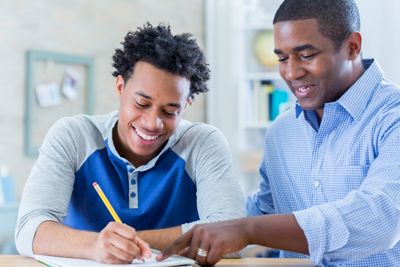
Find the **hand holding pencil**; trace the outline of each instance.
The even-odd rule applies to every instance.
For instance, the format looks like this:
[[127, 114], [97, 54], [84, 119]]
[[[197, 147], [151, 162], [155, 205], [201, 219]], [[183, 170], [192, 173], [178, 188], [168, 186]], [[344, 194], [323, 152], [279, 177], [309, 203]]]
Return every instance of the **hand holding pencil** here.
[[112, 216], [115, 222], [110, 222], [98, 235], [93, 253], [97, 261], [108, 263], [129, 263], [135, 259], [142, 259], [151, 257], [151, 251], [149, 245], [138, 237], [134, 228], [128, 225], [122, 223], [122, 222], [105, 195], [98, 184], [94, 181], [93, 185], [101, 199]]

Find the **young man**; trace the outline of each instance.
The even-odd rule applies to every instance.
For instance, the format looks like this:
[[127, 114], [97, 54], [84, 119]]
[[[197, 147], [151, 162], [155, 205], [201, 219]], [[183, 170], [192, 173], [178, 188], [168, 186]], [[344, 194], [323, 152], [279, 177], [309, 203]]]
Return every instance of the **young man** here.
[[[41, 147], [39, 157], [26, 184], [22, 198], [16, 232], [16, 244], [20, 253], [27, 255], [42, 254], [86, 258], [108, 263], [129, 263], [132, 259], [147, 256], [150, 252], [146, 242], [155, 248], [161, 249], [198, 223], [212, 222], [244, 216], [245, 205], [241, 190], [232, 175], [230, 153], [225, 138], [216, 128], [200, 123], [191, 123], [181, 119], [184, 110], [193, 100], [194, 95], [207, 91], [206, 82], [209, 77], [209, 70], [202, 52], [190, 34], [172, 35], [169, 26], [160, 25], [155, 27], [149, 24], [133, 32], [129, 32], [125, 38], [122, 49], [117, 49], [113, 58], [115, 70], [116, 83], [115, 87], [120, 101], [119, 111], [101, 116], [88, 116], [82, 115], [62, 119], [54, 125], [47, 135]], [[97, 181], [124, 224], [115, 222], [92, 186]]]
[[268, 129], [260, 171], [262, 178], [259, 191], [249, 199], [247, 205], [248, 215], [253, 217], [196, 227], [179, 239], [164, 252], [164, 258], [190, 245], [188, 255], [203, 263], [215, 263], [224, 253], [238, 250], [248, 244], [258, 244], [281, 249], [281, 257], [310, 257], [314, 264], [328, 266], [397, 266], [400, 261], [400, 153], [400, 89], [385, 78], [376, 60], [362, 60], [360, 25], [358, 10], [353, 0], [285, 0], [278, 9], [274, 19], [275, 52], [278, 57], [281, 75], [297, 99], [296, 107], [279, 118]]

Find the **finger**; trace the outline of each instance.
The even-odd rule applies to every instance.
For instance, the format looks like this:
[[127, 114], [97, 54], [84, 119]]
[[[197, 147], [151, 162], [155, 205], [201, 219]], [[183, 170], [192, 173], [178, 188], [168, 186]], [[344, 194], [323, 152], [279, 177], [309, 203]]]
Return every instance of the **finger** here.
[[185, 248], [178, 253], [178, 255], [187, 257], [189, 249], [189, 247], [187, 247]]
[[138, 246], [141, 252], [141, 258], [150, 258], [152, 256], [152, 252], [151, 252], [149, 244], [144, 241], [138, 237], [137, 236], [136, 241]]
[[192, 239], [193, 233], [193, 229], [188, 231], [188, 232], [184, 234], [165, 249], [155, 258], [159, 261], [161, 261], [169, 257], [174, 254], [176, 254], [183, 250], [184, 248], [188, 247]]
[[129, 262], [127, 262], [122, 260], [109, 253], [110, 254], [108, 254], [101, 260], [103, 263], [110, 264], [124, 264]]
[[[195, 238], [197, 239], [192, 239], [192, 241], [188, 249], [187, 256], [189, 258], [196, 259], [198, 249], [200, 245], [200, 242], [198, 238]], [[194, 238], [197, 236], [195, 235], [194, 235]]]
[[[134, 258], [138, 258], [142, 259], [145, 255], [147, 258], [151, 257], [151, 252], [149, 246], [142, 240], [136, 235], [136, 230], [132, 227], [126, 224], [118, 223], [112, 222], [114, 223], [110, 223], [108, 227], [110, 231], [112, 231], [118, 236], [122, 238], [115, 237], [113, 240], [113, 244], [117, 247], [134, 256]], [[143, 254], [142, 248], [140, 246], [142, 243], [145, 254]], [[139, 245], [138, 238], [141, 242]], [[147, 246], [147, 248], [144, 247], [145, 243]]]
[[215, 265], [223, 256], [225, 253], [223, 252], [223, 248], [218, 245], [210, 247], [207, 258], [207, 264], [211, 265]]
[[123, 237], [132, 241], [136, 241], [136, 235], [137, 237], [136, 231], [134, 228], [128, 225], [120, 223], [112, 222], [106, 227], [108, 228], [119, 235]]
[[200, 250], [207, 253], [209, 246], [209, 238], [204, 226], [198, 225], [193, 228], [193, 236], [192, 241], [190, 245], [188, 253], [188, 257], [194, 259], [200, 259], [203, 263], [204, 261], [204, 256], [198, 255], [199, 251]]
[[192, 241], [191, 241], [187, 255], [187, 257], [194, 259], [196, 259], [198, 250], [203, 239], [203, 231], [201, 227], [197, 226], [196, 225], [193, 229], [193, 234]]
[[113, 233], [109, 238], [109, 242], [115, 247], [127, 254], [129, 254], [132, 259], [136, 258], [140, 258], [142, 257], [142, 253], [140, 248], [137, 243], [136, 239], [133, 241], [122, 236], [117, 233]]
[[[208, 239], [202, 239], [201, 242], [196, 251], [196, 254], [194, 259], [201, 265], [208, 265], [208, 254], [210, 249], [210, 245], [208, 241]], [[201, 254], [204, 253], [205, 253], [205, 255]]]
[[111, 244], [111, 245], [107, 247], [107, 252], [111, 254], [113, 257], [117, 258], [117, 262], [120, 263], [128, 263], [132, 262], [133, 259], [135, 259], [135, 256]]

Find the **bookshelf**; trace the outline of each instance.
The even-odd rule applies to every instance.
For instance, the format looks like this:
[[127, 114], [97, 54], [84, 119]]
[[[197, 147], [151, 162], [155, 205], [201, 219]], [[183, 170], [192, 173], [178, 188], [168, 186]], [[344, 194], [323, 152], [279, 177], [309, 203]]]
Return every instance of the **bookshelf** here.
[[273, 16], [281, 1], [275, 0], [207, 0], [206, 5], [206, 49], [211, 69], [210, 91], [208, 95], [208, 109], [207, 114], [208, 122], [221, 129], [227, 138], [233, 154], [235, 172], [239, 174], [245, 193], [250, 193], [258, 187], [258, 170], [261, 159], [265, 133], [271, 122], [282, 112], [292, 106], [293, 98], [286, 85], [279, 75], [276, 57], [273, 53], [273, 33], [272, 24]]
[[[264, 1], [260, 0], [246, 1], [238, 1], [238, 12], [235, 16], [239, 17], [241, 22], [237, 32], [239, 37], [238, 42], [240, 43], [238, 57], [242, 57], [240, 60], [243, 67], [240, 71], [238, 85], [238, 103], [240, 118], [238, 130], [239, 134], [239, 151], [246, 156], [242, 160], [242, 166], [252, 166], [246, 162], [246, 158], [252, 160], [256, 159], [254, 155], [259, 155], [258, 163], [261, 159], [260, 152], [263, 148], [265, 131], [276, 117], [290, 107], [291, 99], [290, 93], [286, 85], [281, 78], [278, 71], [278, 62], [276, 57], [273, 52], [274, 47], [272, 22], [274, 13], [281, 1]], [[255, 171], [250, 168], [243, 167], [243, 171]]]

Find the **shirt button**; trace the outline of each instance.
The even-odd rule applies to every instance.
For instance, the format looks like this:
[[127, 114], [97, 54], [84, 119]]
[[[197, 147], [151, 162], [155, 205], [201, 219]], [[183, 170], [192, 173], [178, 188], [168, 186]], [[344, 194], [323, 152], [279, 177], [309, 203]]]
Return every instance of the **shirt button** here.
[[136, 197], [136, 193], [135, 192], [131, 192], [130, 195], [131, 198], [135, 198]]
[[136, 183], [136, 181], [133, 177], [130, 181], [131, 185], [135, 185]]
[[314, 187], [317, 188], [320, 186], [320, 181], [319, 180], [315, 180], [314, 183]]
[[131, 173], [135, 170], [130, 166], [128, 166], [128, 172]]

